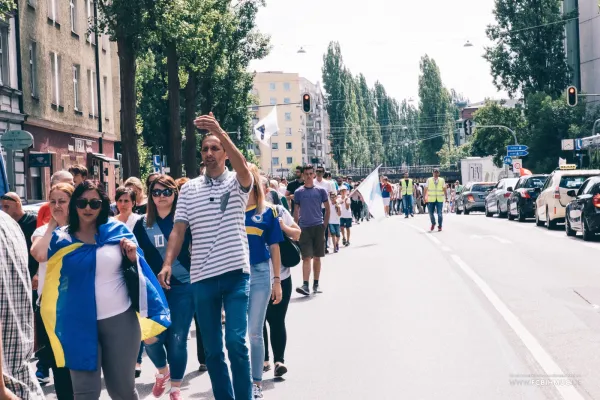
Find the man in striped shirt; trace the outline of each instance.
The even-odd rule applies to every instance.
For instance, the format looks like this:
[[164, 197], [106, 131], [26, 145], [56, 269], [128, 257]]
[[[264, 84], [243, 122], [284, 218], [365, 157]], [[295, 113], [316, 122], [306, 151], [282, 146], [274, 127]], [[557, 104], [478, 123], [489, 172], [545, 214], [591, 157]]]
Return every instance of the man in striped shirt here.
[[[174, 227], [169, 238], [167, 252], [159, 279], [163, 287], [169, 289], [172, 263], [181, 249], [186, 229], [190, 227], [192, 234], [192, 250], [190, 276], [193, 285], [195, 308], [205, 347], [206, 362], [216, 400], [252, 400], [252, 382], [250, 372], [249, 352], [246, 340], [249, 291], [249, 253], [245, 225], [245, 211], [253, 180], [244, 157], [221, 127], [212, 114], [198, 117], [194, 122], [197, 128], [207, 130], [208, 134], [203, 138], [201, 152], [206, 169], [205, 174], [188, 182], [182, 187], [177, 204]], [[226, 312], [225, 331], [225, 344], [227, 348], [233, 377], [233, 383], [224, 359], [221, 319], [221, 310], [224, 305]], [[229, 171], [224, 164], [229, 159], [234, 171]]]

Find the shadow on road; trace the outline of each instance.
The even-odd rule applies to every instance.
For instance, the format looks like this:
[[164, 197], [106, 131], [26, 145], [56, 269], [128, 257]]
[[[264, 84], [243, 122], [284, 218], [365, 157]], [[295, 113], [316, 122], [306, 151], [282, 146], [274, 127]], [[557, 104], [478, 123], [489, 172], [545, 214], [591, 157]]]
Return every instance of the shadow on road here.
[[305, 296], [301, 297], [294, 297], [290, 299], [290, 303], [299, 303], [311, 301], [313, 298], [313, 296]]

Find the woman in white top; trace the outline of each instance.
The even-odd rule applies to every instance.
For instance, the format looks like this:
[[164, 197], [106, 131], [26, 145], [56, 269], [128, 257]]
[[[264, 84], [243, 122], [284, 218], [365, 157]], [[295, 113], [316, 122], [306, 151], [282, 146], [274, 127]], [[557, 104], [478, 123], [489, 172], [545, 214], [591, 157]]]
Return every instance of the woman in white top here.
[[[51, 188], [49, 195], [49, 204], [51, 215], [50, 222], [36, 229], [32, 235], [32, 240], [31, 255], [39, 262], [38, 277], [38, 296], [41, 296], [45, 281], [47, 266], [47, 256], [49, 244], [54, 230], [58, 227], [62, 227], [67, 225], [68, 219], [69, 203], [74, 190], [73, 185], [66, 183], [59, 183]], [[37, 357], [49, 362], [53, 372], [55, 392], [58, 400], [73, 400], [73, 393], [70, 373], [67, 368], [57, 368], [55, 358], [50, 343], [39, 314], [39, 310], [36, 310], [36, 323], [41, 329], [36, 328], [38, 341], [38, 346], [41, 350]], [[42, 299], [38, 298], [38, 302]]]
[[137, 194], [131, 188], [120, 186], [116, 191], [115, 198], [116, 206], [119, 212], [115, 219], [123, 223], [132, 231], [136, 223], [142, 216], [133, 212], [133, 210], [136, 206], [136, 202]]

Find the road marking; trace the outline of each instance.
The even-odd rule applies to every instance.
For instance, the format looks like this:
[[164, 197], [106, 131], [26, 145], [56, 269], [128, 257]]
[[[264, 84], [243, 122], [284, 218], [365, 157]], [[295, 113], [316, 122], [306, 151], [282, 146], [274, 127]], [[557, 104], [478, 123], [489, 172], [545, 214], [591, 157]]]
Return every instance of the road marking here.
[[452, 251], [451, 248], [450, 248], [447, 246], [442, 246], [442, 250], [447, 252], [451, 252]]
[[442, 245], [441, 241], [431, 234], [434, 232], [431, 232], [427, 231], [424, 229], [416, 226], [410, 223], [403, 223], [406, 225], [420, 232], [425, 233], [425, 236], [435, 244], [438, 245]]
[[[477, 286], [517, 335], [533, 356], [537, 362], [548, 376], [565, 376], [565, 374], [552, 358], [515, 315], [487, 284], [484, 280], [477, 275], [461, 258], [454, 254], [450, 256], [461, 269]], [[565, 386], [555, 385], [554, 387], [565, 400], [584, 400], [584, 397], [572, 386]]]
[[511, 244], [512, 242], [510, 240], [502, 238], [497, 236], [491, 235], [482, 235], [484, 236], [476, 235], [471, 235], [470, 238], [472, 239], [481, 240], [479, 239], [489, 238], [493, 239], [503, 244]]

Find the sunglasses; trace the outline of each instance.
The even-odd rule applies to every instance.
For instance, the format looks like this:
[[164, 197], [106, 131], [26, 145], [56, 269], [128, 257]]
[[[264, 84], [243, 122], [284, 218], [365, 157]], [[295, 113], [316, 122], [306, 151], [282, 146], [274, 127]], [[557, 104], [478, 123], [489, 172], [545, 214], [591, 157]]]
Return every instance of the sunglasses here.
[[152, 197], [156, 197], [157, 198], [161, 196], [161, 195], [164, 197], [170, 197], [172, 196], [174, 192], [173, 189], [171, 189], [167, 188], [167, 189], [160, 190], [162, 189], [154, 189], [151, 191]]
[[77, 199], [75, 203], [75, 204], [77, 208], [82, 210], [86, 208], [89, 205], [92, 210], [97, 210], [101, 208], [102, 206], [102, 200], [98, 199], [86, 200], [88, 199]]
[[320, 170], [315, 171], [318, 173], [324, 173], [324, 171]]

